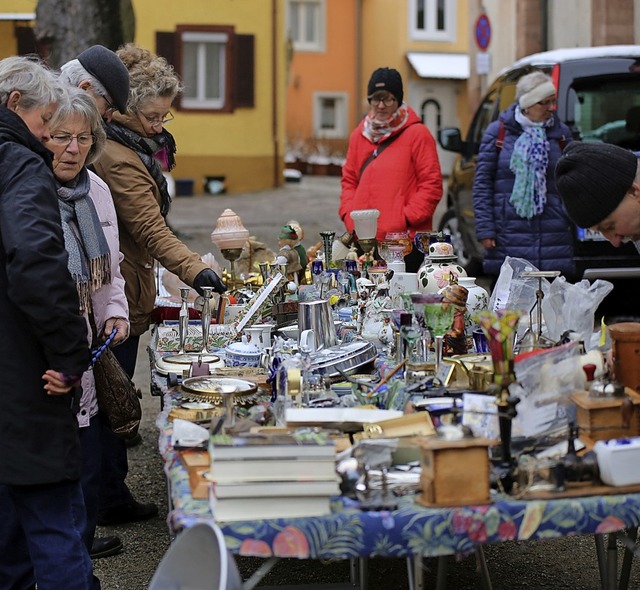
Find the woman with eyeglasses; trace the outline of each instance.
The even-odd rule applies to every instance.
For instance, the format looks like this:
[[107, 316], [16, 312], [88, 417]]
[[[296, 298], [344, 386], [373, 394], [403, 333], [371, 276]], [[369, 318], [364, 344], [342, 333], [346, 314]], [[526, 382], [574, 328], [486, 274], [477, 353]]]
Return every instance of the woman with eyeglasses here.
[[[355, 229], [350, 214], [353, 210], [376, 209], [380, 211], [376, 237], [380, 242], [388, 232], [408, 232], [412, 238], [416, 232], [431, 231], [434, 212], [442, 196], [442, 179], [439, 161], [433, 136], [412, 108], [403, 101], [403, 85], [400, 73], [396, 70], [384, 67], [374, 71], [368, 83], [368, 95], [369, 111], [351, 135], [346, 160], [342, 170], [342, 190], [340, 200], [339, 215], [349, 232]], [[424, 256], [415, 249], [405, 259], [407, 272], [416, 272]]]
[[556, 115], [556, 89], [551, 78], [542, 71], [534, 71], [520, 78], [516, 86], [516, 100], [485, 130], [480, 147], [473, 186], [473, 201], [476, 235], [484, 248], [483, 270], [496, 280], [506, 256], [526, 259], [541, 271], [559, 270], [569, 279], [573, 279], [575, 274], [572, 224], [559, 196], [554, 177], [554, 169], [565, 145], [572, 140], [570, 129]]
[[[139, 338], [149, 327], [155, 300], [154, 260], [201, 293], [201, 287], [209, 286], [219, 293], [226, 289], [216, 273], [173, 234], [166, 221], [171, 199], [160, 161], [153, 156], [164, 149], [170, 169], [174, 167], [175, 141], [165, 127], [173, 117], [170, 111], [173, 101], [182, 89], [179, 79], [165, 59], [133, 44], [128, 44], [118, 50], [117, 54], [129, 71], [130, 91], [127, 115], [114, 113], [112, 121], [106, 125], [107, 141], [106, 149], [94, 166], [97, 173], [108, 185], [113, 196], [118, 220], [121, 250], [124, 256], [121, 266], [129, 308], [131, 335], [124, 344], [113, 351], [127, 373], [132, 376], [135, 368]], [[98, 524], [107, 525], [143, 520], [157, 515], [157, 505], [136, 502], [125, 483], [128, 468], [125, 443], [103, 428], [103, 482]]]
[[[118, 346], [127, 339], [129, 331], [128, 306], [124, 289], [124, 281], [119, 268], [120, 258], [117, 219], [111, 195], [106, 184], [86, 167], [97, 159], [104, 148], [106, 141], [101, 115], [93, 97], [79, 88], [69, 87], [67, 100], [58, 108], [51, 121], [51, 136], [46, 145], [53, 154], [53, 166], [65, 244], [68, 254], [68, 268], [75, 282], [80, 301], [80, 312], [87, 320], [89, 344], [93, 338], [88, 315], [93, 315], [98, 339], [104, 340], [116, 331], [110, 346]], [[122, 542], [116, 537], [100, 537], [99, 549], [93, 547], [97, 518], [101, 471], [101, 424], [92, 371], [86, 371], [82, 377], [82, 395], [77, 416], [80, 429], [83, 462], [81, 479], [87, 514], [87, 527], [83, 538], [93, 557], [102, 557], [118, 553], [122, 548]]]
[[75, 409], [79, 398], [77, 386], [90, 361], [86, 324], [80, 315], [78, 294], [67, 268], [67, 256], [58, 206], [50, 153], [44, 146], [50, 139], [50, 126], [56, 110], [65, 103], [64, 89], [56, 78], [40, 64], [23, 57], [11, 57], [0, 60], [0, 321], [3, 330], [0, 340], [0, 431], [3, 435], [0, 460], [0, 587], [87, 590], [94, 587], [91, 559], [82, 538], [86, 516], [80, 480], [81, 452]]

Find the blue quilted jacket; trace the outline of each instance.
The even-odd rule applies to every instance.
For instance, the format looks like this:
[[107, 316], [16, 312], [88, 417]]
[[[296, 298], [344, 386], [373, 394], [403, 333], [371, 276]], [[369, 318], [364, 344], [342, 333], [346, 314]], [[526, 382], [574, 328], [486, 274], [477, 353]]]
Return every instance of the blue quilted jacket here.
[[[541, 270], [559, 270], [569, 279], [574, 279], [575, 269], [573, 258], [573, 227], [557, 192], [554, 175], [555, 165], [562, 152], [561, 142], [565, 144], [571, 141], [571, 133], [568, 127], [554, 115], [554, 125], [547, 129], [547, 137], [550, 145], [549, 162], [546, 179], [547, 189], [547, 202], [541, 215], [528, 219], [519, 217], [509, 200], [515, 181], [515, 177], [509, 166], [515, 142], [524, 130], [514, 118], [516, 105], [514, 104], [500, 114], [499, 120], [492, 123], [487, 127], [481, 143], [473, 185], [473, 200], [477, 240], [492, 238], [496, 240], [496, 247], [485, 251], [483, 267], [486, 274], [497, 275], [506, 256], [526, 259]], [[504, 142], [501, 150], [496, 147], [501, 121], [504, 125]]]

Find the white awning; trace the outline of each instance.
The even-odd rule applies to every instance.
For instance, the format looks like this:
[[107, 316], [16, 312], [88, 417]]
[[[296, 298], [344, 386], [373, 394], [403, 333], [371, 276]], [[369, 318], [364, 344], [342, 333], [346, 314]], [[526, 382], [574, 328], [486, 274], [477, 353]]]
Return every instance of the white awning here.
[[35, 13], [4, 13], [0, 12], [0, 21], [28, 21], [35, 20]]
[[461, 79], [468, 79], [470, 74], [470, 60], [467, 54], [428, 53], [416, 52], [410, 52], [406, 54], [407, 58], [417, 74], [422, 78]]

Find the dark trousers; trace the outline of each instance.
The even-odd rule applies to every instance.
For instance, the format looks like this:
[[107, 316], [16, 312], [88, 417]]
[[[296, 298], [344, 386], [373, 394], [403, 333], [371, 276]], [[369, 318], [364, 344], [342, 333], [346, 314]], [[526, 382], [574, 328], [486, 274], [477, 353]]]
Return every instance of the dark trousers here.
[[32, 486], [0, 485], [0, 589], [25, 590], [33, 587], [36, 582], [39, 590], [95, 590], [100, 588], [99, 582], [93, 575], [93, 566], [82, 536], [86, 526], [85, 510], [80, 481]]
[[[133, 497], [125, 482], [128, 472], [127, 450], [125, 441], [114, 435], [106, 426], [102, 425], [100, 431], [100, 438], [102, 451], [101, 482], [99, 500], [99, 509], [103, 510], [120, 507], [133, 501]], [[113, 349], [115, 356], [129, 376], [133, 377], [136, 365], [139, 336], [131, 336], [123, 343]]]
[[85, 544], [90, 552], [93, 542], [97, 523], [98, 505], [101, 487], [101, 467], [102, 463], [101, 440], [102, 425], [99, 413], [91, 418], [89, 426], [79, 429], [82, 457], [81, 484], [86, 510], [86, 528], [83, 537]]

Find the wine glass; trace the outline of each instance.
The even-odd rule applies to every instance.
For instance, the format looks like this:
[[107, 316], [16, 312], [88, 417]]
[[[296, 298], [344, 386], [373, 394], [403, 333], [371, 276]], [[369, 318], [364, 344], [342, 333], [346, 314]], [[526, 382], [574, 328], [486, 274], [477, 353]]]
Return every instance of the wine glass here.
[[425, 323], [431, 334], [435, 344], [435, 369], [437, 375], [438, 373], [442, 359], [443, 345], [443, 340], [445, 335], [453, 323], [455, 307], [451, 304], [444, 301], [442, 296], [433, 294], [433, 299], [439, 297], [441, 301], [431, 301], [424, 304], [424, 311]]

